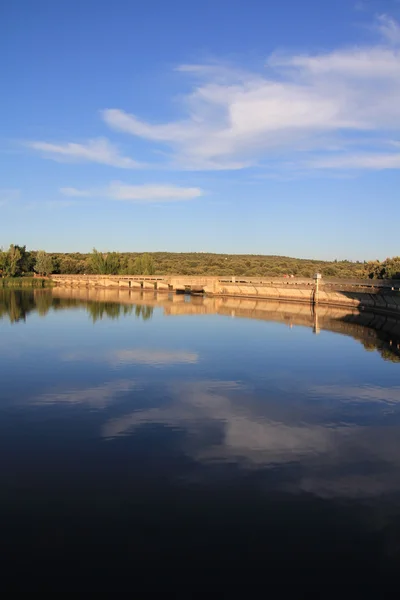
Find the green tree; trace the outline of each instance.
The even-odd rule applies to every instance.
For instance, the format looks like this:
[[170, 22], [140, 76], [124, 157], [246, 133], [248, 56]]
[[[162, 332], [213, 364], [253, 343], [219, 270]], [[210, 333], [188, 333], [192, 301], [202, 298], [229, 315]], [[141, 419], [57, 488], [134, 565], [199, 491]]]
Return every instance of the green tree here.
[[153, 275], [155, 272], [154, 262], [152, 257], [146, 253], [136, 257], [134, 265], [135, 274], [142, 275]]
[[22, 275], [22, 274], [32, 272], [34, 259], [31, 252], [26, 251], [26, 246], [22, 246], [11, 244], [8, 251], [6, 252], [0, 249], [0, 276], [2, 275], [10, 277], [14, 277]]
[[118, 274], [120, 257], [118, 253], [114, 252], [110, 253], [102, 253], [93, 248], [93, 252], [91, 256], [91, 268], [94, 274], [107, 274], [109, 275]]
[[34, 264], [35, 260], [32, 252], [26, 251], [26, 245], [22, 246], [14, 245], [14, 248], [19, 250], [20, 256], [18, 263], [18, 270], [17, 274], [19, 275], [32, 272], [34, 269]]
[[0, 247], [0, 277], [6, 274], [6, 272], [8, 257], [7, 252], [3, 251], [2, 247], [1, 249]]
[[51, 256], [44, 251], [41, 250], [37, 252], [35, 265], [34, 270], [40, 275], [50, 275], [53, 271], [53, 261]]
[[75, 259], [68, 256], [64, 256], [66, 257], [61, 257], [59, 260], [59, 272], [62, 274], [76, 274], [79, 272], [78, 269], [79, 262]]
[[126, 270], [126, 274], [131, 275], [136, 274], [135, 261], [135, 259], [131, 258], [129, 258], [127, 263]]
[[20, 274], [19, 262], [21, 258], [21, 253], [18, 246], [11, 244], [8, 251], [6, 261], [5, 270], [5, 274], [10, 277], [14, 277]]

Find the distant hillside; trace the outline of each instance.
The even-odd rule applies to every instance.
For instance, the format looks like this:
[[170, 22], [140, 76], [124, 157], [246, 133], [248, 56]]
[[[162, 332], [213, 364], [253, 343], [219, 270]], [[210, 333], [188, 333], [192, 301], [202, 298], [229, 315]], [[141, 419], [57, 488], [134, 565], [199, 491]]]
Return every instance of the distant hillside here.
[[[231, 275], [256, 276], [273, 276], [292, 275], [310, 277], [317, 271], [321, 272], [325, 277], [366, 277], [365, 264], [360, 262], [338, 261], [333, 262], [277, 256], [253, 255], [237, 255], [202, 253], [185, 253], [155, 252], [148, 254], [152, 260], [155, 274], [204, 275], [214, 275], [218, 276]], [[57, 272], [66, 273], [91, 273], [91, 254], [52, 254]], [[124, 273], [134, 272], [134, 262], [140, 253], [118, 253], [119, 268], [117, 272]]]

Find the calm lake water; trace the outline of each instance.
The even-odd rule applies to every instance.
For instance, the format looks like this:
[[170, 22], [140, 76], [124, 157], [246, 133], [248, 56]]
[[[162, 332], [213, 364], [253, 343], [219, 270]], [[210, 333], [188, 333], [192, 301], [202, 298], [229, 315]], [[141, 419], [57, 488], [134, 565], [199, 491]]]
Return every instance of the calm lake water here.
[[0, 290], [0, 487], [2, 567], [20, 583], [26, 576], [28, 585], [63, 574], [62, 587], [77, 574], [90, 581], [92, 590], [107, 584], [116, 591], [123, 580], [130, 579], [133, 593], [136, 579], [146, 571], [150, 587], [171, 580], [177, 585], [174, 597], [192, 597], [190, 591], [206, 581], [220, 579], [226, 592], [240, 582], [263, 582], [264, 597], [273, 578], [323, 585], [320, 597], [329, 597], [330, 582], [341, 580], [384, 585], [399, 571], [400, 557], [400, 323], [386, 317], [320, 307], [316, 313], [307, 305], [165, 295], [124, 291], [77, 291], [57, 289], [26, 292]]

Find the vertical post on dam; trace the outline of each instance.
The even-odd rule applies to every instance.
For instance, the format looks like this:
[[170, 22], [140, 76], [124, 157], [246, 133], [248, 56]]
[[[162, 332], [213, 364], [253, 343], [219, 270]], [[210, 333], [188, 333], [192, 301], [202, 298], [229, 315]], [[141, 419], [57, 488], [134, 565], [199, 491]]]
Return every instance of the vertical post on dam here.
[[319, 283], [322, 277], [320, 273], [316, 273], [314, 276], [315, 283], [314, 287], [313, 296], [313, 304], [316, 305], [318, 304], [319, 298]]

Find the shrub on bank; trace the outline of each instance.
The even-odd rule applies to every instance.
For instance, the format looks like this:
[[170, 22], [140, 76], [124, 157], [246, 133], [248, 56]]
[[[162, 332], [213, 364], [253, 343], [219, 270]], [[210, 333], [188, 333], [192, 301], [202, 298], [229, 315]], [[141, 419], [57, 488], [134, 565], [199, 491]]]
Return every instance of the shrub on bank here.
[[54, 284], [51, 280], [43, 278], [35, 277], [4, 277], [0, 278], [0, 287], [11, 287], [15, 288], [26, 287], [37, 288], [50, 287]]

